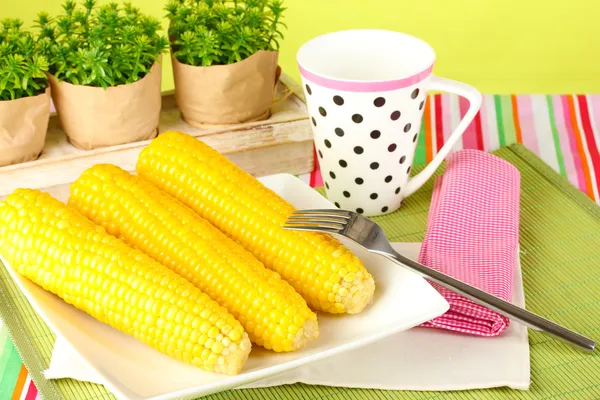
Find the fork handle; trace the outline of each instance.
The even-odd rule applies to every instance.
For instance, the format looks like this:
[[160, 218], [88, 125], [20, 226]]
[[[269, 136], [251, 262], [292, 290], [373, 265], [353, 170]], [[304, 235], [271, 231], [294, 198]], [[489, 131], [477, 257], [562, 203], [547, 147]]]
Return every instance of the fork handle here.
[[553, 322], [484, 291], [449, 276], [412, 260], [394, 251], [395, 252], [379, 252], [380, 254], [393, 261], [440, 285], [498, 313], [510, 319], [518, 322], [533, 329], [540, 330], [555, 336], [579, 348], [590, 352], [594, 351], [595, 345], [595, 341], [579, 334]]

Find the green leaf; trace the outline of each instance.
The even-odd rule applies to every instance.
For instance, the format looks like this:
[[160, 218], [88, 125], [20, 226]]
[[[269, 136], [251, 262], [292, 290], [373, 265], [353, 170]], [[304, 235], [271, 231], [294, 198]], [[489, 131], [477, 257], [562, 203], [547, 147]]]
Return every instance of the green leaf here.
[[170, 0], [165, 8], [170, 22], [169, 34], [172, 38], [171, 45], [175, 57], [181, 62], [192, 65], [200, 65], [205, 66], [231, 63], [241, 61], [257, 51], [271, 49], [275, 46], [279, 47], [278, 41], [282, 36], [279, 30], [285, 26], [281, 20], [285, 9], [281, 0]]
[[[7, 99], [19, 98], [39, 94], [38, 88], [33, 85], [33, 79], [38, 79], [42, 82], [46, 82], [46, 74], [49, 67], [47, 61], [40, 54], [48, 48], [46, 39], [38, 41], [31, 32], [23, 29], [23, 23], [20, 19], [6, 18], [0, 21], [0, 74], [2, 78], [0, 86], [0, 98]], [[47, 20], [42, 13], [41, 18], [42, 22]]]
[[32, 67], [28, 68], [29, 84], [32, 78], [40, 77], [40, 70], [46, 69], [70, 83], [102, 87], [114, 86], [128, 82], [133, 82], [142, 78], [160, 55], [168, 48], [169, 42], [165, 36], [160, 33], [160, 22], [153, 17], [145, 15], [129, 3], [122, 4], [114, 2], [100, 5], [94, 0], [80, 0], [79, 4], [74, 1], [64, 1], [63, 13], [52, 18], [46, 14], [38, 17], [40, 28], [40, 49], [45, 58], [37, 60]]

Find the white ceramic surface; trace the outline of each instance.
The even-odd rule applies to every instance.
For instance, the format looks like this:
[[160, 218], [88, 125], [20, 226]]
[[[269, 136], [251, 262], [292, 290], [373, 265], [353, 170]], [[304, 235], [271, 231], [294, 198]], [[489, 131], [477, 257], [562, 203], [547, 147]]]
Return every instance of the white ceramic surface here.
[[[428, 180], [476, 115], [481, 103], [481, 95], [468, 85], [431, 75], [436, 54], [428, 44], [417, 38], [398, 32], [378, 30], [351, 30], [327, 34], [313, 39], [302, 46], [297, 55], [307, 106], [311, 119], [315, 142], [328, 198], [339, 208], [360, 212], [368, 216], [380, 215], [392, 212], [399, 208], [403, 199], [412, 194]], [[410, 172], [417, 144], [427, 94], [431, 89], [457, 93], [470, 101], [469, 109], [455, 131], [427, 168], [411, 179]]]
[[[406, 330], [444, 313], [448, 308], [448, 303], [422, 278], [380, 257], [373, 255], [348, 242], [349, 247], [362, 259], [370, 272], [374, 275], [377, 285], [374, 303], [360, 314], [351, 316], [333, 316], [319, 313], [320, 338], [311, 342], [304, 350], [285, 354], [277, 354], [254, 347], [248, 361], [238, 376], [225, 376], [206, 372], [163, 355], [131, 337], [97, 321], [15, 273], [6, 263], [8, 270], [35, 310], [56, 334], [68, 342], [79, 362], [92, 370], [119, 399], [134, 400], [150, 399], [157, 400], [192, 398], [248, 384], [350, 350], [375, 342], [400, 331]], [[299, 208], [332, 208], [331, 204], [299, 179], [286, 174], [263, 178], [264, 183]], [[58, 193], [65, 193], [64, 187]]]

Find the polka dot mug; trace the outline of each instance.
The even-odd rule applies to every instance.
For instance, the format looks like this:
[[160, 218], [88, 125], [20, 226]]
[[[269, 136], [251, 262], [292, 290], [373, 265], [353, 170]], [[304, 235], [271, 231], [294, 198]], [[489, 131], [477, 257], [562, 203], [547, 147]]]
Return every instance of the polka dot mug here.
[[[475, 89], [465, 84], [432, 75], [435, 53], [428, 44], [417, 38], [398, 32], [379, 30], [350, 30], [331, 33], [312, 39], [300, 48], [297, 57], [309, 114], [327, 196], [337, 207], [371, 216], [387, 214], [398, 209], [403, 199], [415, 192], [429, 179], [474, 118], [481, 105], [481, 94]], [[422, 172], [411, 178], [410, 173], [418, 139], [427, 94], [431, 89], [456, 93], [466, 98], [470, 103], [468, 111], [439, 153]]]

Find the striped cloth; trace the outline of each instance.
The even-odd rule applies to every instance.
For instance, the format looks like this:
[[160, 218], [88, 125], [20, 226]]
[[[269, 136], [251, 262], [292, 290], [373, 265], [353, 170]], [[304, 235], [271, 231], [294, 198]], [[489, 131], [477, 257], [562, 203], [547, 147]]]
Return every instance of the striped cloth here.
[[[481, 111], [455, 147], [455, 150], [466, 148], [490, 151], [515, 143], [522, 144], [598, 203], [600, 199], [600, 154], [598, 150], [600, 143], [600, 95], [484, 95]], [[426, 105], [415, 160], [416, 165], [424, 164], [430, 161], [444, 143], [469, 107], [467, 101], [454, 95], [437, 94], [430, 97]], [[315, 173], [310, 181], [313, 186], [322, 186], [322, 179]]]
[[[597, 203], [600, 203], [600, 95], [485, 95], [480, 113], [455, 148], [457, 150], [465, 148], [491, 151], [510, 144], [519, 143], [524, 145]], [[425, 164], [432, 159], [467, 110], [467, 101], [454, 95], [437, 94], [430, 96], [426, 105], [415, 160], [416, 165]], [[0, 330], [0, 400], [31, 400], [40, 398], [4, 329]], [[301, 177], [313, 187], [322, 186], [322, 180], [317, 166], [315, 173]]]
[[[519, 214], [520, 174], [517, 168], [508, 162], [492, 154], [472, 149], [464, 149], [454, 153], [448, 158], [444, 174], [435, 179], [426, 231], [419, 257], [421, 263], [508, 301], [513, 299], [514, 268], [516, 260], [519, 240]], [[449, 312], [422, 325], [426, 327], [450, 330], [478, 336], [498, 336], [509, 327], [509, 319], [454, 292], [432, 282], [433, 286], [444, 296], [450, 305]]]
[[25, 367], [22, 363], [20, 358], [7, 333], [6, 329], [3, 326], [0, 330], [0, 400], [42, 400], [33, 382], [29, 376]]

